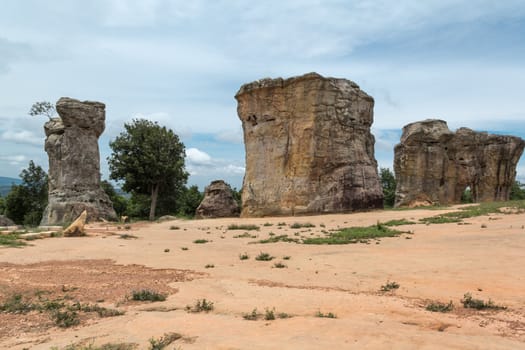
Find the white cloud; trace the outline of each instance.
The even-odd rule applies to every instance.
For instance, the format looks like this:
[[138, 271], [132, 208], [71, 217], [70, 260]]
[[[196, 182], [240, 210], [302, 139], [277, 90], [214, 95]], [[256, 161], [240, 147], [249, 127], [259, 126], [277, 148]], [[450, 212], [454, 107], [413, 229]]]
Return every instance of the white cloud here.
[[22, 155], [7, 155], [5, 156], [0, 156], [0, 160], [6, 161], [11, 165], [19, 165], [22, 163], [27, 161], [28, 159], [26, 156]]
[[26, 130], [20, 131], [5, 131], [1, 136], [2, 139], [6, 141], [11, 141], [17, 143], [22, 143], [34, 145], [38, 145], [43, 146], [44, 142], [44, 137], [35, 135], [33, 132]]
[[241, 128], [239, 126], [239, 128], [221, 131], [216, 134], [216, 140], [221, 141], [237, 144], [242, 144], [243, 142], [243, 133]]
[[208, 166], [212, 164], [212, 160], [209, 154], [200, 150], [196, 148], [188, 148], [186, 151], [186, 161], [188, 162], [188, 166]]

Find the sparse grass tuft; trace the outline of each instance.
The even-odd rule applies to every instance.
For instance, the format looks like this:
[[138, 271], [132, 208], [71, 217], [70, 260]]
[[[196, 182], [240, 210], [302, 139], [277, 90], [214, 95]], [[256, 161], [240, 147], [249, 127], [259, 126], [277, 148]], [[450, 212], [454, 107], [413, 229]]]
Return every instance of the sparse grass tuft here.
[[260, 252], [260, 254], [255, 257], [255, 260], [260, 261], [271, 261], [274, 257], [272, 256], [268, 253]]
[[505, 308], [507, 307], [494, 304], [490, 298], [488, 302], [483, 301], [485, 300], [478, 299], [474, 299], [470, 293], [466, 293], [461, 301], [462, 305], [463, 303], [464, 308], [470, 308], [478, 310], [490, 309], [495, 310], [502, 310], [507, 309]]
[[164, 334], [161, 338], [157, 339], [153, 338], [149, 339], [150, 345], [150, 350], [161, 350], [163, 349], [175, 341], [183, 337], [182, 336], [181, 334], [175, 333], [171, 332], [173, 333], [168, 333]]
[[416, 224], [416, 222], [410, 221], [403, 218], [404, 219], [392, 220], [388, 221], [384, 223], [382, 223], [383, 225], [391, 227], [392, 226], [411, 225]]
[[264, 244], [271, 243], [284, 242], [291, 243], [289, 242], [298, 243], [299, 241], [299, 239], [292, 238], [288, 237], [288, 235], [284, 234], [286, 235], [272, 236], [269, 238], [261, 240], [252, 243], [259, 243]]
[[181, 228], [178, 226], [171, 225], [169, 229], [172, 230], [178, 230]]
[[280, 222], [276, 225], [279, 226], [286, 226], [286, 223], [284, 222]]
[[444, 313], [452, 311], [454, 307], [452, 301], [451, 301], [447, 304], [439, 302], [430, 302], [430, 303], [426, 305], [425, 309], [428, 311], [435, 312], [439, 312]]
[[251, 235], [250, 233], [246, 232], [245, 233], [237, 235], [234, 235], [233, 238], [257, 238], [257, 235]]
[[334, 319], [338, 317], [333, 313], [331, 312], [325, 313], [321, 313], [323, 312], [319, 311], [315, 314], [316, 317], [325, 318], [330, 318]]
[[271, 223], [267, 222], [262, 225], [266, 227], [273, 226], [273, 224]]
[[161, 294], [155, 291], [150, 290], [146, 289], [141, 289], [143, 290], [134, 290], [132, 293], [132, 300], [139, 301], [149, 301], [153, 302], [164, 301], [166, 300], [166, 295]]
[[311, 228], [315, 227], [315, 225], [311, 223], [297, 223], [297, 222], [290, 225], [290, 228], [294, 229], [305, 228]]
[[235, 224], [232, 224], [227, 227], [228, 230], [248, 230], [246, 231], [254, 230], [258, 230], [260, 229], [259, 226], [251, 224], [243, 224], [239, 225]]
[[251, 313], [245, 314], [243, 316], [244, 319], [247, 320], [251, 320], [253, 321], [258, 319], [261, 315], [258, 313], [256, 308], [254, 308]]
[[197, 244], [201, 244], [208, 243], [209, 241], [205, 239], [196, 239], [198, 240], [194, 240], [193, 243]]
[[199, 313], [200, 312], [208, 312], [213, 310], [214, 308], [214, 303], [205, 299], [200, 299], [195, 302], [195, 303], [193, 307], [189, 306], [190, 305], [186, 306], [186, 310], [189, 312]]
[[271, 309], [271, 310], [267, 308], [265, 311], [265, 314], [264, 319], [267, 320], [275, 320], [275, 309]]
[[277, 268], [287, 268], [287, 265], [284, 264], [280, 262], [278, 262], [274, 264], [274, 267]]
[[[108, 343], [98, 346], [91, 344], [85, 345], [83, 341], [81, 344], [73, 344], [69, 345], [61, 350], [133, 350], [138, 348], [138, 344], [134, 343]], [[51, 347], [51, 350], [59, 350], [59, 347]]]
[[291, 256], [283, 256], [283, 260], [290, 260], [291, 258]]
[[79, 324], [80, 320], [76, 311], [72, 311], [68, 310], [63, 311], [57, 310], [51, 314], [51, 317], [55, 324], [59, 327], [64, 328], [68, 328]]
[[215, 267], [214, 264], [207, 264], [206, 263], [205, 268], [214, 268]]
[[385, 292], [386, 292], [398, 289], [400, 286], [397, 282], [393, 281], [394, 282], [387, 281], [387, 283], [386, 284], [381, 286], [380, 291]]
[[187, 247], [181, 247], [181, 250], [186, 251], [190, 248]]
[[242, 253], [244, 254], [240, 254], [239, 257], [240, 260], [247, 260], [249, 259], [249, 255], [246, 253]]
[[138, 237], [134, 235], [130, 234], [123, 234], [119, 235], [119, 238], [122, 239], [137, 239]]

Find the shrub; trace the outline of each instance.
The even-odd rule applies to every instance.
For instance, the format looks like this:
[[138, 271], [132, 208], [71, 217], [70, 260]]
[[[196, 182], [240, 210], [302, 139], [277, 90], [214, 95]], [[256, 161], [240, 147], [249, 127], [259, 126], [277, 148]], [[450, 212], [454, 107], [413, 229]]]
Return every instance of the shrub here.
[[246, 253], [242, 253], [244, 254], [240, 254], [239, 257], [240, 260], [245, 260], [249, 259], [249, 255]]
[[260, 254], [256, 256], [256, 258], [255, 259], [259, 261], [271, 261], [274, 257], [272, 256], [268, 253], [260, 252]]
[[139, 301], [153, 301], [151, 302], [165, 301], [167, 296], [154, 291], [146, 289], [141, 289], [143, 290], [134, 290], [132, 293], [132, 300]]
[[440, 312], [445, 313], [451, 311], [454, 307], [452, 301], [451, 301], [447, 304], [439, 302], [432, 302], [427, 305], [426, 308], [427, 311], [436, 312]]
[[208, 312], [213, 310], [214, 308], [214, 303], [205, 299], [201, 299], [196, 301], [194, 306], [193, 307], [189, 306], [186, 307], [186, 310], [192, 312], [198, 313], [199, 312]]
[[274, 267], [277, 268], [285, 268], [288, 266], [280, 262], [278, 262], [274, 264]]
[[396, 282], [390, 282], [388, 280], [386, 284], [381, 286], [380, 291], [385, 292], [391, 291], [399, 288], [401, 286]]
[[193, 243], [198, 244], [203, 244], [209, 242], [208, 240], [204, 239], [196, 239], [198, 240], [194, 240]]
[[494, 309], [499, 310], [506, 309], [506, 307], [497, 305], [493, 303], [490, 299], [489, 299], [488, 303], [483, 300], [479, 299], [474, 299], [470, 293], [466, 293], [461, 301], [462, 305], [463, 303], [464, 308], [470, 308], [478, 310], [490, 309]]
[[259, 318], [260, 314], [259, 315], [256, 308], [254, 308], [251, 313], [245, 314], [243, 316], [244, 319], [247, 320], [257, 320]]
[[77, 312], [73, 311], [65, 310], [67, 311], [61, 311], [57, 310], [51, 314], [51, 317], [55, 324], [59, 327], [64, 328], [68, 328], [79, 324], [80, 320]]

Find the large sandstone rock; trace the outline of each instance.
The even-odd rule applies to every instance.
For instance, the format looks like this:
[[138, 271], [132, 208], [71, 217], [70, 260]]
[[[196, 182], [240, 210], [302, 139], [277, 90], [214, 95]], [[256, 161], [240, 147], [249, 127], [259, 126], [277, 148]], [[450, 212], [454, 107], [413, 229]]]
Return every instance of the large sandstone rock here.
[[103, 190], [100, 185], [100, 161], [98, 139], [105, 127], [105, 107], [104, 103], [86, 101], [82, 102], [71, 98], [61, 98], [55, 105], [60, 118], [55, 118], [47, 122], [44, 126], [46, 135], [45, 148], [49, 158], [49, 190], [48, 205], [44, 213], [41, 225], [60, 225], [71, 222], [86, 209], [88, 221], [101, 219], [116, 220], [116, 215], [110, 200]]
[[374, 138], [370, 131], [373, 120], [374, 99], [361, 90], [357, 84], [346, 79], [326, 78], [316, 73], [310, 73], [302, 76], [285, 79], [264, 79], [243, 85], [235, 96], [238, 102], [238, 114], [243, 126], [246, 155], [246, 171], [244, 179], [242, 201], [242, 217], [340, 212], [364, 209], [383, 208], [383, 195], [377, 171], [377, 163], [374, 157]]
[[460, 128], [455, 133], [450, 131], [445, 121], [431, 119], [409, 124], [404, 127], [401, 141], [395, 148], [394, 168], [397, 182], [396, 195], [396, 206], [412, 206], [417, 203], [438, 204], [450, 204], [459, 203], [466, 188], [470, 187], [474, 202], [508, 200], [511, 188], [516, 176], [516, 167], [525, 146], [525, 141], [518, 137], [489, 134], [485, 132], [476, 132], [467, 128]]
[[231, 187], [222, 180], [211, 181], [209, 186], [206, 187], [204, 197], [202, 201], [196, 210], [195, 218], [208, 218], [231, 217], [239, 216], [240, 209], [232, 194]]

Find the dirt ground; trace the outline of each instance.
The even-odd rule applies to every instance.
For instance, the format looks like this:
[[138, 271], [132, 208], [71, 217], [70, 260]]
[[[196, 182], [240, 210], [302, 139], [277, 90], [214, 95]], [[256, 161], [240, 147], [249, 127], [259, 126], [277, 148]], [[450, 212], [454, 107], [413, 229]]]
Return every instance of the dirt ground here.
[[[178, 220], [147, 224], [132, 224], [128, 227], [105, 224], [90, 225], [87, 237], [40, 239], [23, 248], [0, 248], [0, 305], [15, 293], [33, 301], [44, 296], [48, 300], [96, 304], [125, 312], [122, 316], [100, 317], [92, 313], [82, 315], [80, 324], [67, 328], [56, 327], [45, 312], [33, 311], [23, 314], [0, 314], [0, 349], [61, 349], [70, 344], [136, 343], [138, 349], [149, 349], [150, 339], [158, 339], [171, 331], [183, 335], [166, 349], [525, 349], [525, 214], [495, 215], [466, 219], [467, 225], [449, 224], [420, 224], [397, 227], [412, 233], [365, 243], [342, 245], [310, 245], [282, 242], [262, 244], [255, 241], [284, 234], [291, 238], [323, 236], [323, 231], [352, 226], [365, 226], [394, 219], [416, 220], [439, 214], [437, 210], [402, 210], [319, 216], [240, 219]], [[463, 308], [461, 301], [465, 293], [507, 308], [503, 310], [476, 310]], [[166, 302], [141, 302], [129, 300], [132, 292], [143, 288], [168, 295]], [[185, 307], [203, 299], [213, 302], [214, 309], [209, 312], [188, 312]], [[426, 304], [453, 301], [454, 309], [447, 313], [426, 311]], [[255, 309], [262, 315], [273, 310], [277, 320], [247, 320], [243, 317]], [[230, 224], [258, 225], [260, 230], [227, 230]], [[276, 258], [270, 261], [258, 261], [254, 258], [263, 251]], [[396, 282], [400, 288], [385, 292], [379, 289], [389, 282]], [[294, 229], [289, 226], [295, 223], [311, 223], [316, 227]], [[317, 317], [333, 313], [335, 318]], [[247, 254], [249, 258], [241, 261], [240, 254]]]

